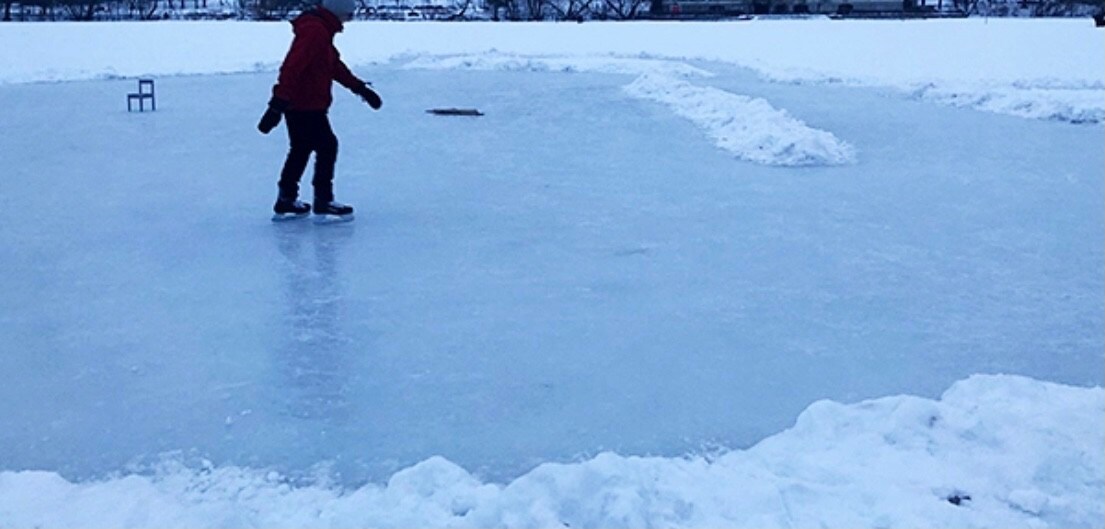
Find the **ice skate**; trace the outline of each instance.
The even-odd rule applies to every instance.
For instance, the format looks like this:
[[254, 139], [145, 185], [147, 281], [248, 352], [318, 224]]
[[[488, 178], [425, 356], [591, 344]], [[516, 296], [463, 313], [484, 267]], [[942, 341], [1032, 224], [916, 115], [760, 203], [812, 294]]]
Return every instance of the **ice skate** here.
[[273, 207], [274, 214], [272, 220], [276, 222], [305, 218], [311, 212], [311, 206], [299, 200], [278, 198]]
[[348, 222], [354, 220], [353, 211], [353, 207], [334, 201], [329, 201], [325, 202], [315, 202], [313, 209], [314, 216], [314, 221], [320, 224], [331, 223]]

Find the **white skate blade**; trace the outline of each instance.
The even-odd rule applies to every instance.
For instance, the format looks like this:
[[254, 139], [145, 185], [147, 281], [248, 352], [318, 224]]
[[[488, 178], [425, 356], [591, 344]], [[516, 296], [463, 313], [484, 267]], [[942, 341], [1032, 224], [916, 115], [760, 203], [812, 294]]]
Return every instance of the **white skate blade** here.
[[315, 224], [325, 225], [326, 224], [337, 224], [350, 222], [354, 220], [354, 214], [352, 213], [345, 215], [329, 215], [331, 214], [314, 215], [313, 220]]
[[309, 213], [298, 214], [294, 213], [278, 213], [273, 215], [274, 216], [270, 219], [274, 222], [283, 222], [295, 220], [303, 219], [309, 216]]

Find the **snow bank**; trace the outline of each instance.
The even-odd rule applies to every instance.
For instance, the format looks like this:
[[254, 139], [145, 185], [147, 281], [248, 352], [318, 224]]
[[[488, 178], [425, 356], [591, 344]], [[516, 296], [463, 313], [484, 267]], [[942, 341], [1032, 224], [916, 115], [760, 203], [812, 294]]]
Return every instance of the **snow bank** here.
[[954, 83], [943, 85], [929, 84], [905, 89], [920, 98], [954, 106], [971, 107], [987, 111], [1035, 119], [1066, 121], [1074, 123], [1105, 123], [1105, 92], [1100, 85], [1075, 87], [1057, 86], [1050, 82], [1037, 82], [1033, 84], [1019, 83], [1009, 86], [990, 87], [984, 84]]
[[941, 79], [932, 81], [855, 79], [844, 78], [802, 71], [760, 73], [762, 77], [773, 82], [808, 85], [827, 84], [843, 84], [855, 86], [879, 86], [894, 89], [908, 96], [937, 103], [1033, 119], [1050, 120], [1078, 123], [1105, 123], [1105, 83], [1099, 81], [1051, 79], [1028, 79], [1004, 81], [994, 81], [963, 79]]
[[713, 77], [714, 73], [678, 61], [638, 58], [594, 56], [590, 57], [562, 57], [523, 56], [493, 52], [483, 54], [436, 57], [420, 57], [407, 63], [403, 68], [437, 70], [458, 69], [493, 71], [582, 72], [636, 75], [652, 74], [686, 78], [698, 77], [703, 78]]
[[[555, 67], [555, 61], [593, 61], [595, 57], [635, 57], [718, 60], [747, 67], [772, 80], [809, 83], [842, 82], [866, 86], [891, 87], [932, 100], [1035, 118], [1098, 122], [1105, 120], [1105, 85], [1100, 65], [1105, 61], [1105, 35], [1086, 19], [980, 19], [908, 21], [840, 21], [817, 19], [702, 23], [679, 22], [587, 23], [421, 23], [353, 22], [337, 41], [348, 63], [359, 66], [411, 56], [477, 55], [495, 52], [522, 56], [540, 56], [544, 65]], [[21, 51], [6, 54], [0, 83], [68, 80], [120, 76], [226, 73], [276, 69], [291, 37], [287, 23], [167, 22], [139, 23], [24, 23], [0, 25], [0, 48]], [[561, 68], [573, 69], [577, 63], [561, 63]], [[1053, 88], [1057, 85], [1079, 88], [1075, 91]]]
[[705, 130], [718, 146], [745, 160], [768, 165], [792, 166], [835, 165], [853, 162], [855, 157], [854, 148], [828, 132], [810, 128], [804, 123], [773, 107], [766, 100], [734, 94], [711, 87], [698, 87], [684, 81], [665, 76], [643, 75], [625, 88], [626, 92], [635, 97], [659, 102], [669, 106], [679, 115], [688, 119]]
[[537, 527], [735, 527], [739, 526], [916, 527], [1105, 527], [1105, 453], [1105, 390], [1060, 385], [1014, 376], [975, 376], [954, 385], [937, 401], [902, 395], [846, 405], [829, 401], [816, 402], [800, 415], [793, 427], [750, 448], [713, 458], [625, 457], [608, 453], [574, 464], [544, 464], [507, 484], [485, 483], [446, 459], [432, 458], [395, 474], [387, 483], [343, 491], [322, 479], [314, 485], [293, 485], [275, 473], [234, 467], [191, 469], [168, 463], [149, 475], [126, 475], [89, 483], [72, 483], [51, 472], [0, 472], [0, 527], [102, 527], [346, 526]]

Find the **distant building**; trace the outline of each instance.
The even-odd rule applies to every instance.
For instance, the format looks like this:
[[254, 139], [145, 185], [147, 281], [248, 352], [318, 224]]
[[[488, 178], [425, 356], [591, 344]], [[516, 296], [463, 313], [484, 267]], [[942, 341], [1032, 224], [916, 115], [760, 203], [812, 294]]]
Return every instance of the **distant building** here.
[[920, 13], [933, 10], [925, 5], [925, 0], [662, 0], [663, 14], [669, 16], [697, 17], [750, 15], [765, 14], [788, 15], [818, 14], [829, 15], [878, 15], [891, 15], [909, 13]]

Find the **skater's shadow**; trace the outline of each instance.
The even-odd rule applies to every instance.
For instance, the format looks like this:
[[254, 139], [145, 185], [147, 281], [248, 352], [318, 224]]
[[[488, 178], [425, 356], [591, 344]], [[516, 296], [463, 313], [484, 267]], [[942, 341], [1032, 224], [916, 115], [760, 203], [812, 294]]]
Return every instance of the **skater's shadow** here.
[[285, 388], [279, 396], [283, 413], [296, 418], [334, 423], [344, 422], [350, 417], [349, 402], [351, 363], [351, 340], [345, 328], [346, 295], [341, 273], [341, 252], [353, 234], [353, 225], [317, 226], [307, 221], [293, 221], [273, 225], [275, 241], [283, 260], [281, 265], [285, 309], [282, 324], [283, 340], [276, 350], [276, 369]]

